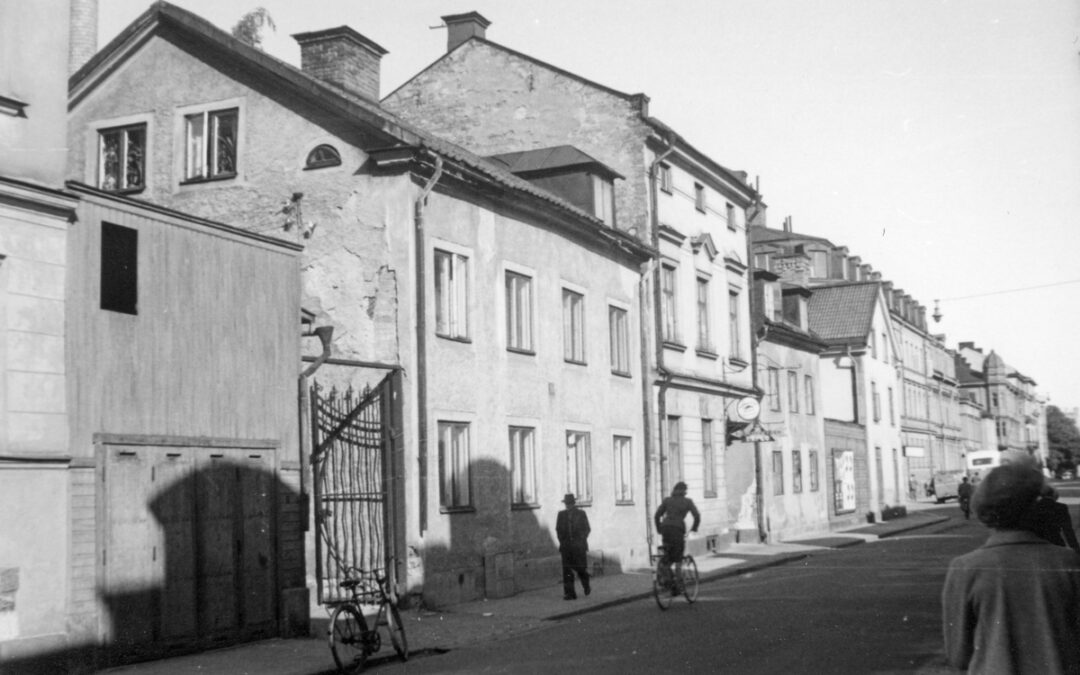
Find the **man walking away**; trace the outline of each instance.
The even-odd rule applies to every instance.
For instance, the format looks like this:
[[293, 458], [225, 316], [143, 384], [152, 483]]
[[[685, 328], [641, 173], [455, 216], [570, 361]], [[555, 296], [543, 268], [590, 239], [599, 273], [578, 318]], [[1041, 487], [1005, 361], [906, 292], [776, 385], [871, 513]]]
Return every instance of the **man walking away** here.
[[588, 537], [590, 532], [590, 527], [587, 514], [576, 506], [576, 497], [568, 492], [562, 501], [567, 507], [558, 513], [556, 523], [556, 530], [562, 562], [564, 594], [564, 600], [572, 600], [577, 598], [574, 579], [575, 572], [580, 579], [584, 593], [587, 597], [591, 592], [590, 580], [587, 568]]
[[1042, 475], [1028, 467], [1011, 463], [991, 470], [979, 484], [972, 499], [977, 518], [993, 530], [983, 546], [951, 561], [942, 594], [944, 643], [947, 658], [951, 666], [978, 674], [1050, 675], [1080, 672], [1080, 555], [1071, 550], [1051, 544], [1025, 528], [1043, 484]]
[[957, 489], [959, 505], [964, 514], [965, 519], [970, 519], [971, 498], [974, 492], [974, 488], [972, 484], [968, 482], [966, 475]]

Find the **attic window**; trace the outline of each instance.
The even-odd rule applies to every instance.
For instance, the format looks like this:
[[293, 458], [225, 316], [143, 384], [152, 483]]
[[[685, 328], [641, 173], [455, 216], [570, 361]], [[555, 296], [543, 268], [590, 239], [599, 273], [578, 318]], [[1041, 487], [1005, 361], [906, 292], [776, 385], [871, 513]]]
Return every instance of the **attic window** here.
[[341, 159], [337, 150], [329, 144], [321, 144], [314, 148], [309, 154], [306, 160], [305, 170], [337, 166], [341, 165]]

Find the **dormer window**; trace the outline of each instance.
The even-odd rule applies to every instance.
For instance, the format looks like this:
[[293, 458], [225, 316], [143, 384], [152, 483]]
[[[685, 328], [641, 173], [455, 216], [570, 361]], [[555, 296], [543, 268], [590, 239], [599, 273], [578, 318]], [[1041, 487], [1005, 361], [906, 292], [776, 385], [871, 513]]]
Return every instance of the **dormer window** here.
[[594, 215], [601, 220], [608, 226], [614, 227], [615, 223], [615, 208], [613, 186], [611, 180], [598, 176], [593, 175]]
[[305, 163], [305, 170], [337, 166], [341, 165], [340, 153], [332, 146], [327, 144], [321, 144], [316, 147], [309, 153]]

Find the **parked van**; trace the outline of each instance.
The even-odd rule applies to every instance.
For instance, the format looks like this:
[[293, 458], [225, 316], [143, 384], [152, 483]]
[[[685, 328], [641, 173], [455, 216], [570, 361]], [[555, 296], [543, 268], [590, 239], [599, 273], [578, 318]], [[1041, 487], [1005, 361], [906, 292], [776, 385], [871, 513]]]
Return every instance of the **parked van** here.
[[966, 471], [962, 470], [951, 470], [949, 471], [938, 471], [933, 474], [932, 483], [935, 498], [938, 503], [942, 503], [948, 499], [958, 497], [958, 487], [966, 475]]
[[1001, 453], [997, 450], [980, 450], [966, 453], [965, 460], [969, 476], [971, 477], [972, 482], [976, 482], [983, 477], [991, 470], [1001, 464]]

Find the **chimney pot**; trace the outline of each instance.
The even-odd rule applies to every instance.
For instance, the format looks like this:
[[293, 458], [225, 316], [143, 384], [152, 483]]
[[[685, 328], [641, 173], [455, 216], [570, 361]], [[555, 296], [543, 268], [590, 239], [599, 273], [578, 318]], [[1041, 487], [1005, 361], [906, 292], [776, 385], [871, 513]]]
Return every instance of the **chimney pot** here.
[[448, 35], [447, 52], [451, 51], [463, 43], [474, 37], [485, 38], [487, 28], [492, 23], [476, 11], [461, 14], [445, 15], [441, 17], [448, 29]]
[[346, 25], [335, 28], [292, 35], [301, 47], [301, 70], [311, 76], [354, 93], [362, 95], [375, 101], [379, 101], [380, 85], [380, 60], [388, 51]]

